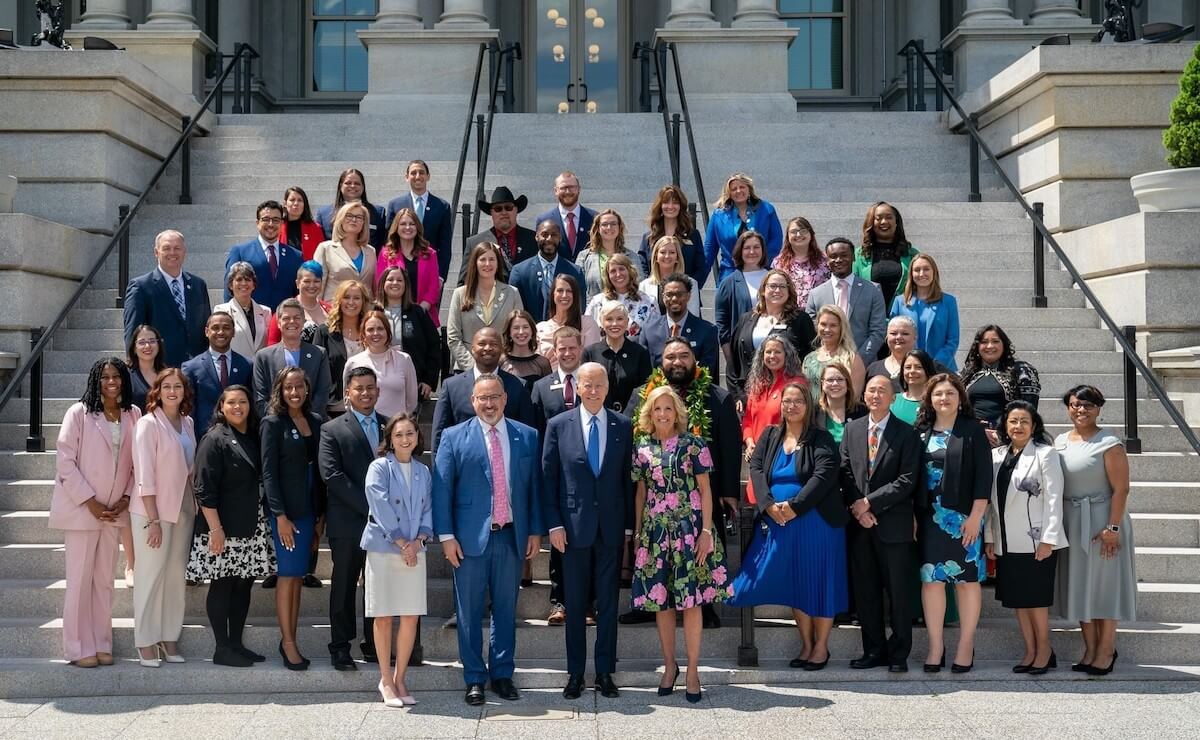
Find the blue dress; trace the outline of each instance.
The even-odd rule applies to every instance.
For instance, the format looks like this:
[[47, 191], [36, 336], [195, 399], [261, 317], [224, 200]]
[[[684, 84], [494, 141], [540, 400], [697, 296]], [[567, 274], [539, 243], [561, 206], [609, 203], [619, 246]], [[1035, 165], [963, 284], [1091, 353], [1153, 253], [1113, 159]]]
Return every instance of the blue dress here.
[[[277, 566], [276, 576], [285, 577], [302, 577], [310, 572], [309, 565], [315, 531], [316, 519], [315, 513], [291, 521], [296, 531], [294, 537], [294, 550], [286, 550], [279, 536], [276, 516], [267, 516], [276, 554]], [[310, 499], [313, 493], [316, 471], [316, 461], [319, 441], [317, 435], [311, 434], [303, 438], [309, 461], [308, 466], [308, 487]], [[293, 424], [291, 430], [292, 434], [300, 434]]]
[[942, 506], [942, 482], [949, 432], [935, 430], [930, 434], [925, 453], [925, 478], [932, 506], [932, 517], [919, 517], [919, 540], [922, 558], [920, 574], [922, 583], [959, 583], [982, 582], [986, 575], [986, 564], [982, 549], [983, 539], [982, 535], [965, 549], [961, 543], [963, 525], [967, 517], [958, 511]]
[[[742, 569], [733, 581], [731, 606], [742, 607], [769, 604], [784, 605], [818, 618], [830, 618], [848, 609], [848, 586], [845, 529], [830, 526], [815, 508], [780, 527], [768, 515], [760, 517], [759, 530], [751, 542], [743, 559]], [[773, 463], [771, 493], [778, 502], [790, 499], [804, 486], [796, 477], [794, 454], [785, 453], [781, 447]]]

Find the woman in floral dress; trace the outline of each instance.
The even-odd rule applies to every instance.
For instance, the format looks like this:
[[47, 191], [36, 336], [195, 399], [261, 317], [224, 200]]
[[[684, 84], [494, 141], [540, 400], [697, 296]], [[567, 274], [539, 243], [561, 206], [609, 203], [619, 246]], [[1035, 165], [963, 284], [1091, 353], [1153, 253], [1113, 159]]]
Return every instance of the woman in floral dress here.
[[701, 604], [721, 602], [729, 597], [728, 573], [722, 546], [712, 526], [713, 500], [709, 480], [712, 458], [704, 442], [686, 429], [687, 411], [681, 398], [668, 386], [661, 386], [649, 392], [636, 421], [636, 433], [640, 439], [634, 456], [633, 475], [637, 485], [636, 510], [641, 512], [634, 534], [636, 547], [632, 593], [632, 608], [655, 613], [664, 660], [664, 677], [658, 692], [661, 697], [671, 694], [680, 671], [675, 658], [675, 611], [682, 611], [687, 658], [686, 697], [693, 704], [702, 698], [698, 667], [701, 648], [702, 621]]

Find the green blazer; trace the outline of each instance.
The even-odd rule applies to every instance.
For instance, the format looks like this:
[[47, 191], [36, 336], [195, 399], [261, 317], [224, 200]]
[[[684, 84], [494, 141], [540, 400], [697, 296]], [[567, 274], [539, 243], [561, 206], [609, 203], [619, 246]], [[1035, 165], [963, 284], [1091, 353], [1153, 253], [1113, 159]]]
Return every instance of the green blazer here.
[[[901, 295], [907, 285], [911, 260], [920, 252], [915, 246], [910, 245], [908, 253], [900, 258], [901, 274], [895, 295]], [[865, 280], [871, 281], [871, 270], [872, 264], [870, 260], [862, 255], [860, 248], [855, 249], [856, 256], [852, 269], [853, 273]]]

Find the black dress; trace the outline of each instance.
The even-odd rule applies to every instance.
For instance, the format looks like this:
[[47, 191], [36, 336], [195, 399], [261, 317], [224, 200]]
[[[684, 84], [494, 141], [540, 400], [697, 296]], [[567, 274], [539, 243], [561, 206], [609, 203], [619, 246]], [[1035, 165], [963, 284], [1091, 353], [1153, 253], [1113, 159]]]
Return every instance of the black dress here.
[[618, 412], [625, 412], [625, 408], [635, 389], [645, 383], [652, 371], [652, 365], [649, 353], [645, 348], [633, 341], [625, 339], [619, 351], [613, 351], [604, 339], [585, 348], [580, 363], [597, 362], [606, 368], [608, 373], [609, 387], [605, 402], [605, 407]]
[[1012, 474], [1021, 453], [1010, 448], [997, 471], [996, 484], [999, 521], [1004, 554], [997, 558], [996, 569], [996, 597], [1005, 608], [1049, 608], [1054, 602], [1058, 551], [1054, 549], [1049, 557], [1041, 561], [1036, 560], [1033, 553], [1015, 553], [1009, 552], [1005, 518], [1006, 500]]

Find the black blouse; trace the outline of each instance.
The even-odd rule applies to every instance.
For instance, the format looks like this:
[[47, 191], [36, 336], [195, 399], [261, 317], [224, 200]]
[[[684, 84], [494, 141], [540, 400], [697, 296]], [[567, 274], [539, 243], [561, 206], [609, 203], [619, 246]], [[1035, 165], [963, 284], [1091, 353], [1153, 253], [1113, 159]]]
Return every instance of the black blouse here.
[[608, 372], [609, 386], [604, 406], [618, 412], [623, 412], [635, 389], [645, 383], [652, 371], [650, 356], [646, 349], [632, 340], [625, 339], [619, 351], [612, 350], [606, 341], [602, 340], [585, 348], [581, 363], [597, 362], [605, 366]]

